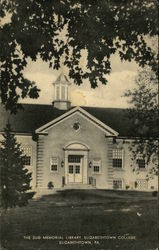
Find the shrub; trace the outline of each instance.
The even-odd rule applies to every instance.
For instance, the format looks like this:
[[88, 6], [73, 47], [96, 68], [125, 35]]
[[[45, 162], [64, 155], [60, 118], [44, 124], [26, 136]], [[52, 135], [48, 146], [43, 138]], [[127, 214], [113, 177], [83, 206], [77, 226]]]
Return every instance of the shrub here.
[[53, 182], [51, 181], [49, 182], [48, 183], [48, 189], [53, 189], [54, 187]]
[[152, 194], [153, 197], [157, 197], [157, 193], [159, 193], [157, 191], [153, 191]]

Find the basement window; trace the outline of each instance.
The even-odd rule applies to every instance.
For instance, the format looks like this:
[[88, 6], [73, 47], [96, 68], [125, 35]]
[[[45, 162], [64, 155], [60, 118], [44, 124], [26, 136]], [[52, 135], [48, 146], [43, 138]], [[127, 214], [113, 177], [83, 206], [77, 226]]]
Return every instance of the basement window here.
[[114, 179], [113, 182], [113, 189], [122, 189], [123, 187], [123, 180], [121, 179]]
[[135, 188], [141, 190], [146, 190], [148, 187], [148, 183], [146, 179], [137, 179], [135, 182]]

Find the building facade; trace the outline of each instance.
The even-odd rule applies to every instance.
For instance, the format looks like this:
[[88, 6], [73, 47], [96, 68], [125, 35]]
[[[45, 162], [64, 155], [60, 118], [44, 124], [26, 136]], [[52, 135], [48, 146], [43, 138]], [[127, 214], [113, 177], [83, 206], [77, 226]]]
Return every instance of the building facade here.
[[[69, 98], [69, 82], [65, 75], [62, 73], [54, 84], [55, 92], [54, 100], [52, 105], [38, 105], [24, 104], [24, 111], [20, 111], [15, 115], [11, 115], [2, 108], [1, 113], [3, 120], [3, 124], [1, 128], [2, 133], [8, 118], [10, 122], [13, 130], [16, 135], [17, 141], [21, 143], [23, 151], [26, 156], [24, 159], [25, 164], [32, 173], [32, 188], [38, 192], [42, 192], [49, 193], [51, 188], [90, 188], [132, 190], [143, 190], [148, 191], [157, 190], [158, 182], [157, 176], [147, 180], [147, 175], [152, 163], [147, 166], [142, 156], [138, 156], [135, 162], [132, 158], [131, 152], [129, 148], [133, 139], [129, 135], [128, 122], [123, 118], [124, 110], [118, 109], [93, 108], [89, 107], [72, 107]], [[132, 170], [137, 163], [138, 172]]]

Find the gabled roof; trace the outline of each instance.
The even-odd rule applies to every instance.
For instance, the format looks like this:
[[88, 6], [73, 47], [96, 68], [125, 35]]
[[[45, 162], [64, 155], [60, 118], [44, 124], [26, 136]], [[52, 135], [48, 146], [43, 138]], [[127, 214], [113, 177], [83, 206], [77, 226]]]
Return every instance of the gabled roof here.
[[[40, 127], [62, 115], [68, 111], [64, 110], [60, 110], [55, 108], [51, 105], [28, 104], [24, 104], [23, 106], [24, 110], [19, 110], [17, 114], [10, 114], [10, 112], [5, 110], [0, 104], [0, 132], [4, 131], [4, 127], [5, 127], [8, 120], [10, 121], [13, 131], [19, 133], [31, 133]], [[100, 121], [119, 133], [119, 136], [124, 136], [128, 137], [131, 135], [130, 126], [131, 125], [129, 120], [125, 117], [126, 109], [108, 108], [85, 107], [81, 107], [85, 110], [91, 115], [100, 120]]]
[[92, 123], [98, 128], [105, 132], [107, 136], [117, 136], [118, 134], [118, 132], [114, 130], [110, 127], [106, 125], [106, 124], [102, 122], [94, 116], [93, 116], [85, 110], [82, 108], [77, 106], [72, 109], [71, 109], [62, 115], [53, 120], [46, 124], [36, 130], [36, 133], [48, 133], [48, 130], [54, 126], [60, 123], [60, 122], [65, 120], [77, 113], [83, 117], [88, 121]]

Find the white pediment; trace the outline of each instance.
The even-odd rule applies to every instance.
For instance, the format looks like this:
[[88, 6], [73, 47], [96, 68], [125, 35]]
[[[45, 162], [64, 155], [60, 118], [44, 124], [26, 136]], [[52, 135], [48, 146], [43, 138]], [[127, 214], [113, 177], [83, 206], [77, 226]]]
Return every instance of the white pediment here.
[[58, 124], [73, 116], [78, 113], [81, 116], [85, 119], [86, 119], [97, 127], [101, 130], [106, 133], [107, 136], [118, 136], [119, 133], [108, 126], [92, 115], [91, 114], [80, 107], [76, 107], [68, 111], [62, 115], [48, 123], [43, 126], [39, 128], [34, 132], [39, 133], [45, 133], [47, 134], [49, 129]]

